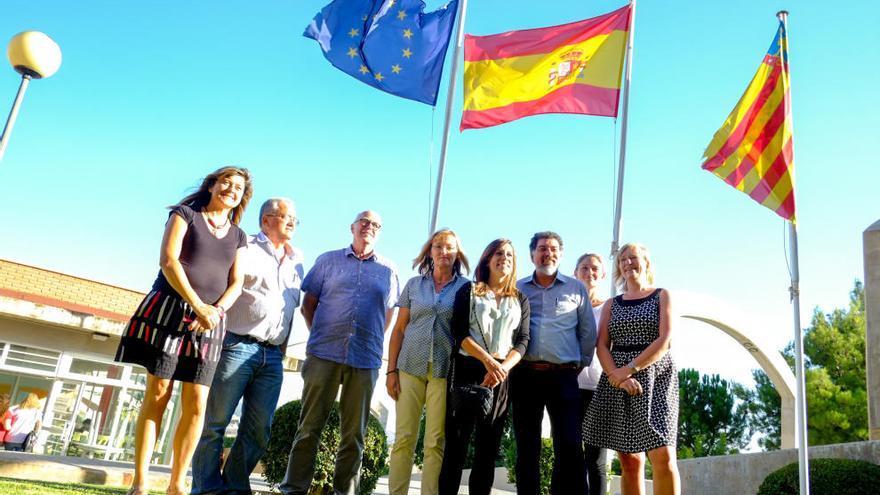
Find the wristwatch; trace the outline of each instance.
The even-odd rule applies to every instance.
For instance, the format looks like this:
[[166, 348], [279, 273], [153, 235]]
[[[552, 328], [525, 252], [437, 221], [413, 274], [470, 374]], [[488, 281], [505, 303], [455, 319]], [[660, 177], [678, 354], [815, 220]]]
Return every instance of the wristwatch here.
[[641, 368], [638, 367], [635, 363], [635, 359], [632, 359], [627, 365], [627, 367], [631, 369], [633, 374], [638, 372]]

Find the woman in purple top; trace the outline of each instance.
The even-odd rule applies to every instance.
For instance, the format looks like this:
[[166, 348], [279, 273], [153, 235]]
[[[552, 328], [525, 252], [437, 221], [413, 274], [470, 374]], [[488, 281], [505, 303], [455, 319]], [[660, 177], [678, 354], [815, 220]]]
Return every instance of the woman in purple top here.
[[123, 335], [116, 356], [116, 361], [142, 365], [148, 372], [144, 401], [138, 419], [135, 436], [135, 472], [129, 495], [145, 495], [147, 491], [147, 472], [163, 416], [172, 392], [173, 380], [181, 381], [181, 415], [173, 440], [173, 461], [167, 494], [174, 495], [186, 493], [185, 478], [202, 426], [208, 392], [220, 353], [224, 335], [223, 320], [225, 312], [240, 295], [243, 280], [238, 261], [246, 246], [246, 234], [237, 226], [252, 195], [250, 175], [245, 168], [223, 167], [204, 178], [199, 189], [171, 208], [160, 250], [160, 271], [151, 291], [138, 307]]

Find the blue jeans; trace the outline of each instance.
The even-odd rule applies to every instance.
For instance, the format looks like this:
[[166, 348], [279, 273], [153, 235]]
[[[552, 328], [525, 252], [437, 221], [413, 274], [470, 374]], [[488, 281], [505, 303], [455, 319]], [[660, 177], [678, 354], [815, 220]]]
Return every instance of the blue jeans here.
[[[227, 332], [207, 403], [204, 428], [193, 458], [192, 469], [193, 477], [192, 494], [239, 493], [251, 494], [249, 477], [267, 448], [272, 419], [278, 402], [283, 376], [282, 355], [279, 346], [264, 346], [248, 341], [233, 333]], [[237, 435], [222, 471], [220, 465], [224, 433], [238, 404], [243, 398], [241, 419]]]

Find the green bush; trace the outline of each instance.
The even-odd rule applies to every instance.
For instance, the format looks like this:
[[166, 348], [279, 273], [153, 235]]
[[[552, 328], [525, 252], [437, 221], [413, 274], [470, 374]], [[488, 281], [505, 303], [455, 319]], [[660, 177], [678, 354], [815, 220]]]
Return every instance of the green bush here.
[[[551, 439], [546, 438], [542, 438], [542, 445], [540, 459], [540, 495], [549, 495], [553, 469], [554, 457], [553, 444]], [[504, 448], [505, 460], [508, 467], [508, 482], [516, 484], [516, 476], [515, 467], [517, 451], [515, 442], [509, 442]]]
[[[267, 450], [262, 460], [265, 466], [263, 477], [272, 487], [276, 487], [283, 479], [287, 467], [290, 449], [297, 431], [302, 405], [298, 399], [287, 403], [276, 411], [272, 425], [270, 438]], [[372, 493], [380, 476], [387, 474], [387, 462], [388, 448], [384, 429], [379, 421], [370, 414], [365, 437], [360, 480], [359, 495], [368, 495]], [[321, 437], [315, 464], [315, 472], [310, 492], [314, 495], [332, 493], [332, 481], [337, 450], [339, 445], [339, 406], [336, 402], [331, 411]]]
[[224, 436], [223, 441], [223, 447], [224, 449], [229, 448], [231, 448], [234, 443], [236, 437], [232, 436]]
[[[509, 414], [502, 436], [500, 449], [495, 461], [495, 467], [506, 467], [506, 453], [510, 444], [514, 444], [513, 449], [513, 459], [515, 459], [515, 448], [511, 417]], [[418, 437], [414, 453], [414, 464], [420, 468], [423, 468], [424, 456], [424, 440], [426, 421], [424, 412], [421, 417]], [[468, 444], [468, 448], [463, 465], [463, 469], [471, 469], [473, 465], [474, 453], [474, 444], [472, 435], [472, 441]], [[513, 469], [512, 463], [508, 469]]]
[[[880, 493], [880, 466], [865, 461], [845, 459], [820, 458], [809, 460], [810, 492], [818, 494], [853, 495], [860, 495], [872, 493]], [[792, 463], [773, 472], [765, 478], [758, 491], [758, 495], [783, 495], [799, 493], [799, 472], [797, 463]]]

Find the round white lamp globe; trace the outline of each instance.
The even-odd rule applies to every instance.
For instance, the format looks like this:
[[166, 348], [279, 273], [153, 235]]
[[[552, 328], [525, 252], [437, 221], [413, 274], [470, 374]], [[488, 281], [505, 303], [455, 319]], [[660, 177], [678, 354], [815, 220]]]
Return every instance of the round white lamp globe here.
[[37, 79], [50, 77], [60, 68], [62, 57], [60, 47], [46, 34], [36, 31], [25, 31], [14, 36], [9, 43], [7, 53], [9, 61], [15, 70], [21, 74]]

